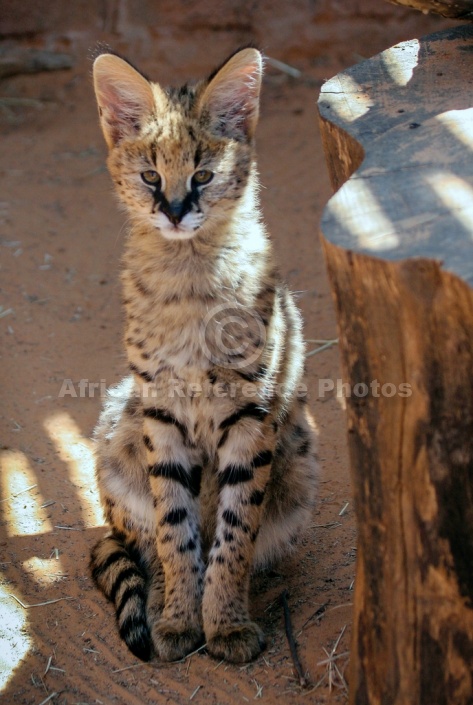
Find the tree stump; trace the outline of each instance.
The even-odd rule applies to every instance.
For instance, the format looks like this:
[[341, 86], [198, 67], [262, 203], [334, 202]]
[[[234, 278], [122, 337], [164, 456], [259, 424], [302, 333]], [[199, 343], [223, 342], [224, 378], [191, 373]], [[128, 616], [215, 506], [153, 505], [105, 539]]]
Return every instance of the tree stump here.
[[329, 172], [336, 192], [324, 211], [321, 228], [326, 261], [337, 312], [343, 373], [347, 387], [348, 435], [355, 506], [359, 532], [350, 677], [350, 705], [465, 705], [473, 703], [473, 102], [473, 26], [468, 25], [400, 44], [334, 77], [323, 86], [319, 101], [320, 123]]

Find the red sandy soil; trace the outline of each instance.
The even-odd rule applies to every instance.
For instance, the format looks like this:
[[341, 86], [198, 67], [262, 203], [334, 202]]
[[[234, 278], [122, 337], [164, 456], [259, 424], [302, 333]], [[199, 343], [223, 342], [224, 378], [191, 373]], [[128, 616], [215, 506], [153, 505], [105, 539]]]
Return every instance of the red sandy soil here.
[[[84, 56], [72, 71], [12, 78], [3, 83], [3, 95], [35, 99], [39, 105], [0, 106], [3, 138], [0, 157], [3, 185], [0, 197], [1, 263], [0, 329], [3, 341], [2, 369], [4, 394], [0, 486], [0, 569], [0, 676], [4, 704], [57, 704], [162, 703], [241, 703], [256, 700], [288, 704], [346, 702], [356, 544], [354, 513], [350, 493], [343, 401], [334, 392], [322, 394], [318, 379], [340, 379], [337, 345], [307, 359], [310, 406], [318, 427], [321, 474], [319, 498], [312, 524], [296, 555], [269, 575], [259, 576], [253, 581], [251, 609], [268, 636], [268, 649], [253, 663], [240, 667], [217, 662], [201, 652], [178, 664], [142, 664], [133, 657], [117, 635], [112, 607], [93, 586], [87, 567], [90, 547], [103, 532], [92, 465], [90, 437], [101, 406], [100, 392], [80, 398], [79, 380], [111, 385], [125, 373], [118, 274], [125, 219], [116, 206], [104, 165], [105, 148], [98, 124], [90, 78], [90, 64]], [[263, 208], [282, 270], [303, 311], [307, 340], [330, 340], [338, 335], [318, 237], [318, 221], [330, 192], [317, 124], [316, 101], [321, 80], [328, 78], [355, 59], [340, 42], [332, 56], [297, 62], [303, 76], [297, 80], [269, 68], [264, 87], [258, 143]], [[303, 690], [295, 673], [285, 633], [280, 594], [286, 590], [301, 662], [310, 685]], [[153, 65], [152, 57], [140, 66], [161, 81], [172, 84], [196, 75], [195, 63], [187, 66]], [[73, 380], [76, 396], [60, 396], [63, 380]], [[337, 658], [331, 667], [322, 663], [336, 646]], [[202, 71], [213, 68], [204, 53], [201, 57]], [[401, 39], [386, 32], [385, 47]], [[309, 352], [318, 343], [308, 342]]]

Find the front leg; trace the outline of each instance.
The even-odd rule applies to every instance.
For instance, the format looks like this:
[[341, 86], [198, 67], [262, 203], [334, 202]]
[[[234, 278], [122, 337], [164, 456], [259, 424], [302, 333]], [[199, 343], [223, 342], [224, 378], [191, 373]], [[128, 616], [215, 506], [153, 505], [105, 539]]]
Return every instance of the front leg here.
[[163, 567], [165, 587], [163, 609], [160, 617], [152, 626], [152, 640], [157, 653], [164, 661], [173, 661], [181, 658], [201, 644], [203, 639], [201, 612], [204, 567], [199, 532], [199, 511], [198, 500], [202, 469], [198, 453], [188, 441], [185, 428], [167, 411], [153, 407], [144, 408], [144, 440], [147, 450], [149, 480], [156, 510], [156, 539], [157, 553]]
[[259, 626], [250, 620], [248, 606], [249, 581], [255, 544], [261, 521], [265, 490], [270, 474], [273, 451], [275, 446], [275, 434], [268, 415], [249, 403], [245, 412], [238, 411], [221, 424], [222, 436], [219, 449], [219, 500], [215, 538], [209, 556], [203, 601], [203, 619], [208, 651], [215, 657], [238, 663], [254, 659], [265, 646], [264, 636]]

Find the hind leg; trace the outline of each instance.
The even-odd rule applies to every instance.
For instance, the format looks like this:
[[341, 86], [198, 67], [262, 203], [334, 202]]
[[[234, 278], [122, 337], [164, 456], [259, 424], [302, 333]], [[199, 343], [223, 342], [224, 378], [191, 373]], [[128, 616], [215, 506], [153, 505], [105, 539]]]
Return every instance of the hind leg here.
[[112, 531], [98, 542], [92, 550], [90, 566], [94, 581], [110, 601], [114, 602], [120, 635], [134, 655], [147, 662], [151, 657], [152, 653], [152, 645], [147, 616], [147, 600], [146, 575], [142, 567], [135, 560], [132, 551], [127, 547], [125, 535], [121, 533]]

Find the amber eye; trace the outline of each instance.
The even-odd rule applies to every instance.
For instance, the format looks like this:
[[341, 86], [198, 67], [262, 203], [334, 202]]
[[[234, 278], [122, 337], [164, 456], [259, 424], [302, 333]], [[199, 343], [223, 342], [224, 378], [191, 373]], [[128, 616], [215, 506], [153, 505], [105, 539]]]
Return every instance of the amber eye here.
[[210, 170], [206, 170], [202, 169], [204, 170], [199, 170], [194, 173], [193, 178], [194, 183], [198, 185], [203, 185], [209, 183], [212, 179], [214, 175]]
[[143, 180], [146, 184], [155, 186], [158, 185], [161, 179], [159, 174], [156, 171], [152, 170], [148, 170], [141, 173], [141, 176]]

